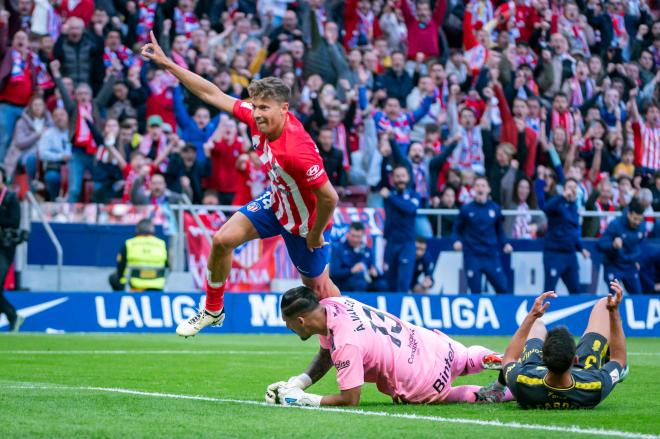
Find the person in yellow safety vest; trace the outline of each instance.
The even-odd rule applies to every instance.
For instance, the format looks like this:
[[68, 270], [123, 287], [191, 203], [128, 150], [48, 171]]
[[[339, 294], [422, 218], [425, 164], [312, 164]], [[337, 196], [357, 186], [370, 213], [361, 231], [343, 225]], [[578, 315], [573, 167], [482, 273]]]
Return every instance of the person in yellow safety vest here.
[[163, 291], [166, 279], [165, 275], [168, 264], [167, 246], [164, 240], [154, 236], [154, 228], [149, 219], [143, 219], [136, 224], [136, 236], [126, 241], [117, 256], [117, 271], [109, 276], [109, 282], [114, 291], [124, 291], [128, 277], [130, 284], [130, 289], [136, 291], [152, 290]]

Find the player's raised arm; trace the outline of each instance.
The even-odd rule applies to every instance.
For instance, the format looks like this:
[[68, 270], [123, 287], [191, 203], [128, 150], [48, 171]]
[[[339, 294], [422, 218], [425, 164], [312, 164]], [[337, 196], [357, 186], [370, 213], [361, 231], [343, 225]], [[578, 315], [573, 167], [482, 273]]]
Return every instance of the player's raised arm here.
[[546, 310], [550, 304], [550, 302], [544, 302], [548, 298], [557, 298], [556, 294], [552, 291], [542, 293], [537, 299], [536, 299], [531, 310], [525, 318], [519, 328], [514, 335], [506, 349], [503, 357], [502, 364], [505, 365], [513, 361], [517, 361], [521, 354], [529, 334], [535, 322], [538, 318], [542, 317]]
[[606, 306], [609, 312], [610, 324], [610, 340], [608, 340], [610, 347], [610, 361], [616, 361], [621, 367], [625, 367], [627, 360], [627, 354], [625, 337], [619, 312], [619, 305], [622, 299], [622, 289], [617, 279], [610, 283], [610, 289], [615, 293], [608, 296], [608, 301]]
[[173, 60], [166, 56], [164, 52], [158, 43], [152, 30], [150, 34], [151, 43], [144, 45], [141, 52], [142, 56], [154, 62], [166, 70], [172, 73], [183, 85], [187, 89], [197, 96], [205, 102], [231, 115], [236, 99], [223, 93], [220, 89], [213, 84], [202, 77], [176, 64]]

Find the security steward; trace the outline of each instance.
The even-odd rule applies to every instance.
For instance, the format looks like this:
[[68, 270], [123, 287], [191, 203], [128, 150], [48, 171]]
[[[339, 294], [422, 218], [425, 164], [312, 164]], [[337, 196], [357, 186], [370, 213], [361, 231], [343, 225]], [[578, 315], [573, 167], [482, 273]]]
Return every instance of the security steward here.
[[127, 240], [122, 247], [117, 257], [117, 272], [110, 275], [109, 282], [114, 291], [121, 291], [125, 289], [128, 280], [131, 291], [163, 291], [165, 284], [168, 261], [166, 242], [154, 235], [154, 227], [148, 219], [143, 219], [137, 223], [135, 237]]

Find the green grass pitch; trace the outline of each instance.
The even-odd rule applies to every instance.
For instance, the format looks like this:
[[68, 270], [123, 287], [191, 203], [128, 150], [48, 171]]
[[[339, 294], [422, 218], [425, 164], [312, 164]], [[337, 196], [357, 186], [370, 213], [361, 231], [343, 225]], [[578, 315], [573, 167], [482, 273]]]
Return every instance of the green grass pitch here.
[[[595, 411], [521, 411], [512, 403], [496, 405], [395, 406], [371, 384], [364, 387], [360, 412], [335, 409], [325, 411], [262, 405], [265, 388], [268, 384], [301, 372], [319, 346], [313, 340], [303, 343], [293, 336], [203, 334], [193, 339], [182, 339], [172, 335], [103, 335], [97, 334], [61, 335], [22, 334], [0, 336], [0, 438], [132, 438], [136, 437], [293, 438], [437, 438], [462, 437], [479, 438], [660, 437], [660, 388], [656, 379], [660, 374], [660, 339], [629, 339], [628, 345], [631, 374]], [[464, 344], [480, 344], [501, 350], [507, 342], [506, 337], [457, 337]], [[333, 369], [323, 380], [311, 388], [311, 392], [326, 394], [336, 391], [335, 373]], [[496, 377], [495, 371], [460, 379], [458, 383], [487, 383]]]

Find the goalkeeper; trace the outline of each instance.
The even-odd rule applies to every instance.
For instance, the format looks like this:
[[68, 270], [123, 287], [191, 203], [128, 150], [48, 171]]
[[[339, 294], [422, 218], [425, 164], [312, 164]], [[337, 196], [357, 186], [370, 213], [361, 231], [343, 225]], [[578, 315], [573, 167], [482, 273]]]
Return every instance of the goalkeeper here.
[[[342, 297], [327, 298], [320, 301], [310, 288], [303, 286], [286, 291], [281, 302], [282, 315], [287, 326], [304, 340], [318, 334], [321, 347], [304, 374], [267, 386], [266, 401], [272, 404], [307, 406], [354, 406], [359, 404], [362, 384], [373, 381], [381, 392], [391, 396], [395, 403], [477, 402], [476, 394], [481, 387], [469, 385], [452, 387], [452, 383], [458, 376], [477, 373], [485, 369], [498, 369], [501, 365], [501, 358], [491, 350], [480, 346], [467, 347], [439, 332], [434, 332], [402, 321], [390, 314], [376, 310], [353, 299]], [[305, 389], [322, 378], [334, 364], [341, 393], [333, 395], [323, 396], [305, 393]]]
[[549, 305], [545, 300], [557, 296], [552, 292], [546, 292], [540, 296], [507, 347], [503, 360], [504, 366], [497, 381], [479, 391], [479, 399], [485, 402], [496, 402], [505, 396], [505, 390], [510, 390], [521, 408], [564, 409], [593, 408], [608, 396], [617, 383], [627, 375], [626, 356], [626, 343], [618, 308], [622, 298], [622, 288], [616, 279], [609, 285], [613, 293], [597, 302], [592, 310], [586, 330], [577, 346], [570, 332], [564, 327], [555, 327], [548, 332], [540, 319]]

